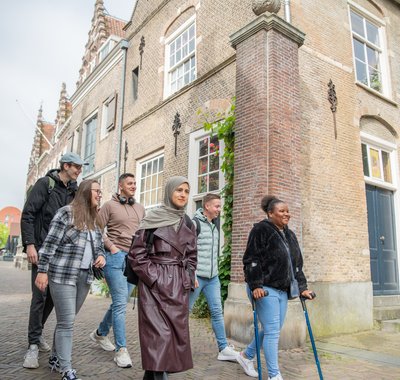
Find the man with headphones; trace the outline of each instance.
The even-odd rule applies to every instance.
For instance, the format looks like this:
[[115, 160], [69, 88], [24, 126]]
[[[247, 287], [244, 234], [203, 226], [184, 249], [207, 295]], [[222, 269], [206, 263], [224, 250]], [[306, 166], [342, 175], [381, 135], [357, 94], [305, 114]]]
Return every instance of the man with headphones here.
[[[105, 203], [101, 208], [99, 213], [102, 223], [107, 229], [104, 235], [104, 244], [106, 251], [106, 265], [104, 269], [105, 278], [107, 282], [112, 299], [112, 303], [100, 323], [98, 328], [93, 331], [90, 335], [91, 340], [98, 344], [105, 351], [115, 351], [114, 360], [119, 367], [127, 368], [133, 365], [126, 347], [125, 321], [126, 311], [126, 306], [134, 286], [128, 283], [127, 279], [124, 275], [125, 258], [131, 245], [132, 237], [135, 233], [145, 213], [144, 207], [135, 201], [134, 197], [136, 189], [136, 181], [134, 175], [130, 173], [124, 173], [119, 178], [119, 193], [114, 194], [111, 200]], [[114, 334], [115, 346], [111, 342], [107, 336], [112, 326]]]

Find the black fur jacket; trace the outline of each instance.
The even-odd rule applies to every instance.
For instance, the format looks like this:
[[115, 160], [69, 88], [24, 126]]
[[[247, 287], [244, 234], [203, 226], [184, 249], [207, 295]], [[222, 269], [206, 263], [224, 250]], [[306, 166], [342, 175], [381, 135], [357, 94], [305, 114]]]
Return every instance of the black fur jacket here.
[[288, 252], [285, 243], [289, 245], [290, 252], [292, 263], [294, 273], [299, 285], [300, 293], [307, 289], [307, 282], [302, 270], [303, 262], [301, 251], [296, 236], [293, 231], [286, 227], [283, 232], [284, 236], [274, 224], [267, 219], [255, 224], [249, 235], [247, 246], [243, 259], [245, 279], [251, 290], [266, 286], [285, 291], [289, 290], [291, 277], [288, 258]]

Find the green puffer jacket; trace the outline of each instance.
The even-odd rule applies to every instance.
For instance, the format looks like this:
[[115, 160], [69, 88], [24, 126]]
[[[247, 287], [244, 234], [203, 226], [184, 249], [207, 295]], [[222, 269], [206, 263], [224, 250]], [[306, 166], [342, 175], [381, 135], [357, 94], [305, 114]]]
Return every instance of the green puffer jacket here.
[[194, 216], [200, 223], [200, 232], [197, 239], [198, 258], [196, 275], [201, 277], [212, 278], [218, 275], [219, 232], [215, 225], [209, 221], [203, 214], [203, 209], [199, 207]]

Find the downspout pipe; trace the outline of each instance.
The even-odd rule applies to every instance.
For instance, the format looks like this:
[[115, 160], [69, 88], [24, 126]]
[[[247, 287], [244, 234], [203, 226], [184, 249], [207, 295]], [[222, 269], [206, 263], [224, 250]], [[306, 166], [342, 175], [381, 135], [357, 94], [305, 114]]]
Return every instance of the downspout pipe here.
[[118, 112], [118, 136], [117, 147], [116, 170], [116, 191], [118, 192], [119, 188], [118, 184], [118, 180], [120, 175], [121, 159], [122, 141], [123, 117], [124, 110], [125, 96], [126, 71], [127, 55], [127, 51], [129, 44], [125, 39], [120, 42], [120, 46], [122, 50], [123, 56], [122, 60], [123, 62], [121, 81], [121, 87], [120, 94], [121, 94], [119, 103]]
[[284, 0], [284, 9], [285, 21], [288, 21], [286, 22], [291, 23], [291, 19], [290, 4], [290, 0]]

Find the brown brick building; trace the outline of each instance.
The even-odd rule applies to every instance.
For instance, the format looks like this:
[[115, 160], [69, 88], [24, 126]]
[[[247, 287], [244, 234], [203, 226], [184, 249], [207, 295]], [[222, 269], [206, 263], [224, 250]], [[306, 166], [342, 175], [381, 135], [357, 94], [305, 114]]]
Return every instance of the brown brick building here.
[[[90, 170], [83, 176], [100, 178], [107, 200], [115, 188], [117, 172], [130, 171], [136, 174], [138, 184], [137, 199], [147, 207], [154, 207], [160, 202], [164, 179], [176, 174], [188, 176], [191, 184], [191, 198], [187, 213], [192, 214], [204, 192], [221, 190], [224, 184], [215, 147], [222, 144], [203, 130], [198, 110], [208, 115], [209, 121], [217, 120], [217, 114], [228, 110], [232, 96], [237, 96], [237, 109], [232, 274], [225, 314], [229, 334], [238, 339], [248, 339], [250, 322], [249, 305], [244, 292], [241, 258], [251, 225], [263, 217], [258, 203], [264, 194], [273, 193], [287, 200], [292, 211], [292, 225], [301, 241], [308, 280], [318, 294], [318, 301], [312, 305], [316, 335], [324, 335], [372, 328], [374, 318], [383, 319], [379, 305], [399, 303], [399, 227], [400, 223], [399, 188], [399, 154], [400, 115], [398, 105], [400, 93], [400, 36], [398, 27], [400, 20], [400, 2], [391, 0], [294, 1], [285, 1], [276, 13], [253, 14], [251, 1], [154, 0], [150, 2], [137, 0], [131, 19], [116, 35], [115, 44], [102, 61], [93, 61], [112, 38], [101, 1], [96, 1], [95, 14], [77, 89], [70, 99], [72, 112], [53, 150], [58, 153], [71, 148], [91, 162]], [[282, 342], [284, 346], [300, 343], [306, 334], [298, 302], [291, 302]], [[95, 28], [104, 28], [105, 38], [93, 42], [90, 36], [99, 36]]]

